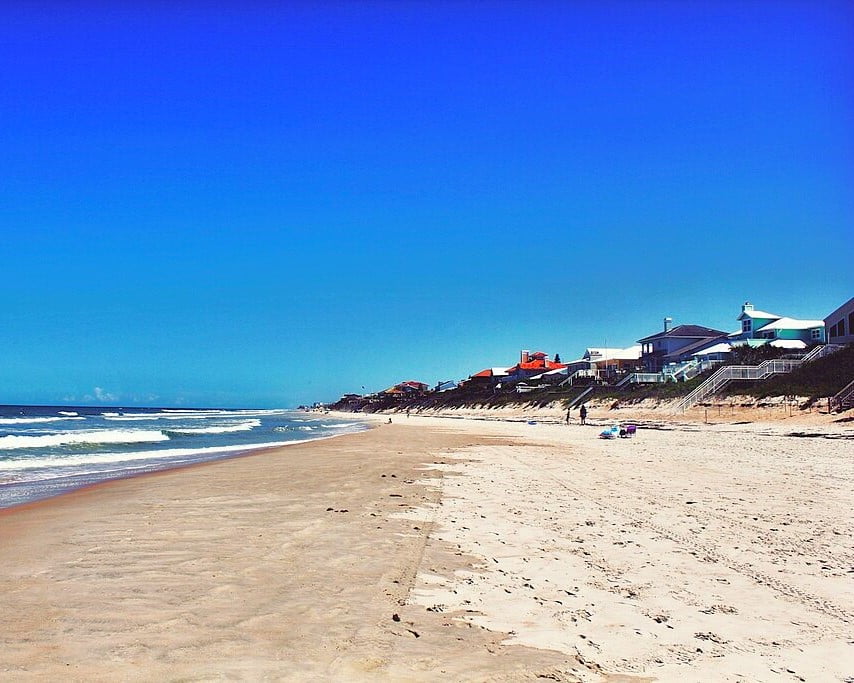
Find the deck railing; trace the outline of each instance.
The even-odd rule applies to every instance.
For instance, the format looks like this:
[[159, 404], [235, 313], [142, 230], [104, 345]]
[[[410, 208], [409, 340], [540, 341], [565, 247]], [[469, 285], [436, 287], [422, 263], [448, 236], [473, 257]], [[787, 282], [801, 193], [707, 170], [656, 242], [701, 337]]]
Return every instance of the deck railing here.
[[622, 387], [634, 383], [662, 383], [666, 381], [666, 379], [662, 373], [640, 373], [636, 372], [628, 375], [615, 385], [615, 387]]
[[572, 386], [576, 378], [585, 377], [595, 377], [597, 373], [593, 370], [589, 369], [581, 369], [576, 371], [570, 375], [560, 383], [560, 386]]

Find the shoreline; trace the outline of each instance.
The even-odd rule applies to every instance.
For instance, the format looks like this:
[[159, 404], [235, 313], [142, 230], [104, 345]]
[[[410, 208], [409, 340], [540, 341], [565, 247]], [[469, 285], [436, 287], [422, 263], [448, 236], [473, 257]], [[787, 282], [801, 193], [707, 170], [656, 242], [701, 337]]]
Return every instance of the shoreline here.
[[222, 462], [259, 455], [278, 450], [341, 437], [348, 434], [337, 434], [299, 441], [295, 441], [284, 445], [266, 446], [228, 454], [221, 457], [198, 461], [181, 463], [161, 468], [142, 471], [132, 471], [116, 476], [74, 486], [54, 494], [6, 506], [0, 506], [0, 521], [8, 513], [50, 502], [64, 497], [95, 490], [100, 487], [129, 480], [143, 479], [178, 471], [189, 470]]
[[[405, 598], [416, 575], [428, 532], [393, 516], [398, 510], [413, 508], [434, 494], [415, 481], [437, 448], [451, 450], [483, 441], [472, 434], [444, 429], [422, 430], [418, 436], [403, 428], [387, 427], [187, 469], [171, 470], [156, 477], [120, 480], [9, 512], [0, 526], [0, 581], [4, 596], [0, 642], [0, 672], [22, 679], [121, 680], [242, 678], [361, 680], [380, 670], [393, 679], [402, 671], [411, 680], [431, 680], [441, 668], [452, 678], [470, 681], [469, 667], [496, 681], [506, 668], [547, 668], [546, 663], [567, 658], [524, 648], [501, 648], [499, 635], [462, 626], [443, 627], [431, 613], [419, 615], [418, 626], [394, 616], [405, 611]], [[486, 647], [506, 652], [497, 659]], [[477, 657], [469, 652], [476, 642]]]
[[[120, 467], [115, 470], [72, 473], [68, 475], [23, 482], [5, 481], [0, 484], [0, 492], [6, 487], [13, 492], [16, 487], [33, 487], [48, 486], [48, 490], [16, 502], [8, 503], [0, 498], [0, 515], [3, 511], [70, 494], [79, 490], [97, 486], [103, 483], [145, 476], [263, 453], [266, 451], [335, 438], [350, 432], [339, 432], [320, 436], [270, 444], [223, 445], [220, 450], [213, 446], [206, 446], [205, 450], [185, 455], [183, 459], [175, 460], [170, 457], [158, 458], [156, 452], [151, 454], [151, 465], [141, 467], [125, 468]], [[118, 460], [120, 464], [135, 462], [130, 452], [128, 461]], [[370, 420], [360, 420], [366, 428], [370, 428]], [[12, 495], [8, 500], [14, 500], [16, 496]], [[348, 419], [355, 419], [351, 415]]]
[[[597, 426], [436, 418], [411, 415], [363, 432], [159, 472], [116, 481], [5, 511], [0, 518], [0, 579], [5, 599], [0, 671], [25, 680], [60, 677], [73, 680], [221, 679], [332, 680], [489, 680], [642, 681], [691, 677], [721, 680], [842, 680], [851, 654], [852, 588], [852, 470], [846, 444], [834, 439], [806, 439], [697, 425], [696, 429], [641, 429], [634, 439], [597, 440]], [[388, 414], [368, 418], [383, 424]]]

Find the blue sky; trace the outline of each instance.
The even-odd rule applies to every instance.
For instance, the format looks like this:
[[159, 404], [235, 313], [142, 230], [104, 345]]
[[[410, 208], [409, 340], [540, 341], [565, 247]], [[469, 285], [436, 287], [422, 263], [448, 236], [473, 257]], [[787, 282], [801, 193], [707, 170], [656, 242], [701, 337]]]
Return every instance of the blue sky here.
[[845, 2], [450, 2], [188, 3], [3, 3], [0, 7], [0, 225], [2, 236], [0, 331], [0, 402], [285, 407], [412, 379], [433, 383], [515, 361], [521, 348], [576, 358], [590, 345], [626, 346], [660, 328], [662, 318], [734, 330], [742, 301], [792, 317], [822, 318], [854, 294], [854, 8]]

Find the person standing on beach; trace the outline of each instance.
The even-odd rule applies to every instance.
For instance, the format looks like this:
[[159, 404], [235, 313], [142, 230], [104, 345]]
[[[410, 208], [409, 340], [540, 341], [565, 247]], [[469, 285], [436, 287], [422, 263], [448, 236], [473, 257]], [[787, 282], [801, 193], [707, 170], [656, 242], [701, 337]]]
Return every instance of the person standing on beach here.
[[580, 417], [581, 423], [582, 425], [586, 425], [587, 410], [585, 405], [583, 403], [580, 409]]
[[571, 406], [567, 408], [567, 410], [565, 422], [568, 426], [570, 420], [571, 412]]

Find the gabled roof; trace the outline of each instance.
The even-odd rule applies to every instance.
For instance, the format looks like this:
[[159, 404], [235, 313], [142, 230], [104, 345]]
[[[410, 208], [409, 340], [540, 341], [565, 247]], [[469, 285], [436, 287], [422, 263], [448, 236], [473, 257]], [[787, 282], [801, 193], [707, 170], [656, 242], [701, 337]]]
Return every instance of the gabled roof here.
[[552, 361], [539, 359], [528, 362], [518, 364], [509, 369], [511, 371], [515, 369], [528, 370], [547, 370], [564, 368], [567, 366], [562, 363], [556, 363]]
[[746, 318], [750, 318], [752, 319], [756, 318], [763, 319], [777, 319], [783, 317], [776, 314], [762, 311], [758, 310], [750, 310], [750, 309], [742, 312], [736, 320], [742, 320]]
[[666, 332], [662, 331], [637, 341], [641, 343], [663, 338], [698, 338], [705, 339], [725, 336], [729, 333], [697, 325], [679, 325]]
[[779, 329], [801, 330], [815, 328], [824, 326], [824, 320], [802, 320], [786, 317], [782, 317], [760, 328], [757, 332], [768, 331]]

